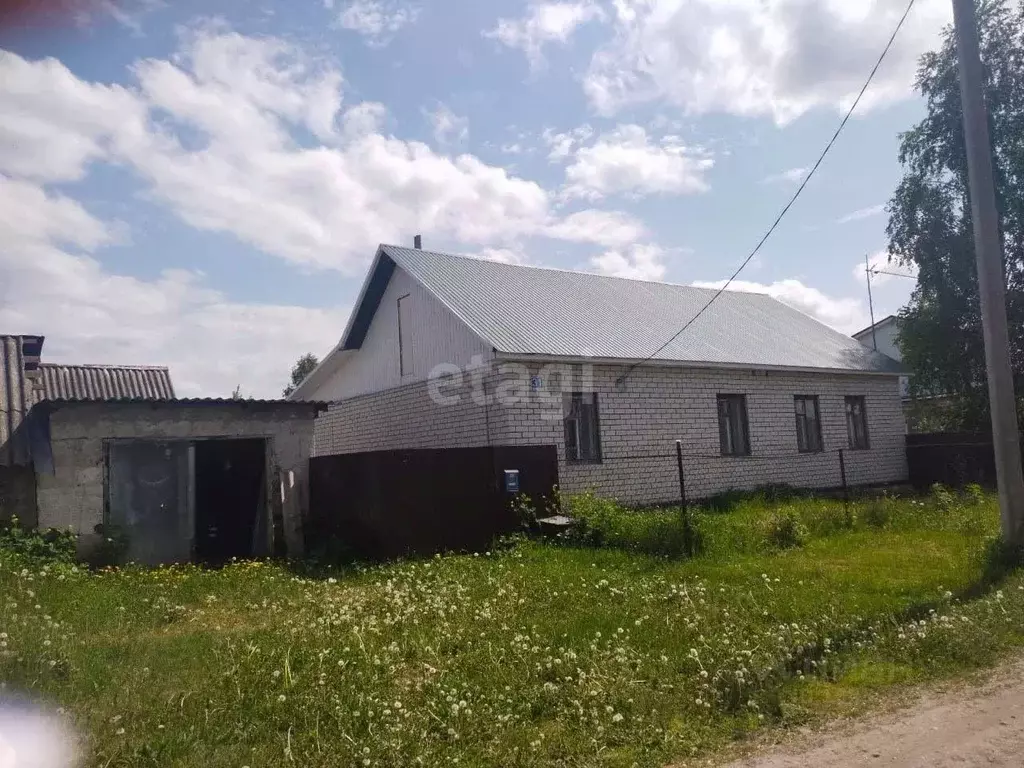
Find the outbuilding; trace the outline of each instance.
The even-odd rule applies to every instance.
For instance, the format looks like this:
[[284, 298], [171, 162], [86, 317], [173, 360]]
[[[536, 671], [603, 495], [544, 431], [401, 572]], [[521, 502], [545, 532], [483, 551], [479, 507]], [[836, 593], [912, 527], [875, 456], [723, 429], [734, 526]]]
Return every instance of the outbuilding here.
[[[192, 560], [216, 564], [227, 560], [275, 553], [293, 556], [303, 553], [302, 521], [308, 508], [307, 475], [314, 420], [322, 407], [315, 403], [277, 400], [176, 398], [167, 369], [136, 366], [74, 366], [39, 363], [43, 337], [3, 337], [3, 344], [13, 352], [5, 357], [5, 414], [4, 469], [11, 492], [0, 506], [39, 528], [69, 529], [78, 534], [81, 553], [87, 556], [101, 546], [121, 548], [123, 558], [148, 565]], [[31, 351], [28, 362], [20, 350]]]

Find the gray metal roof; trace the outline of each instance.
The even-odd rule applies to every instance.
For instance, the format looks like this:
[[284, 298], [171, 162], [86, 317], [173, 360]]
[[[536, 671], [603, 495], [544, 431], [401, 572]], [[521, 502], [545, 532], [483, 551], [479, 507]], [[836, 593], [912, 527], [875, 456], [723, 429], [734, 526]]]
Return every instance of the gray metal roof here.
[[43, 342], [43, 336], [31, 336], [0, 335], [0, 466], [27, 465], [32, 461], [32, 444], [27, 423], [27, 415], [38, 399], [38, 358]]
[[168, 367], [109, 365], [75, 365], [43, 363], [40, 367], [42, 373], [43, 397], [48, 400], [107, 401], [129, 399], [163, 400], [175, 398], [173, 386]]
[[[715, 291], [695, 287], [493, 262], [448, 254], [387, 245], [380, 246], [377, 268], [388, 258], [411, 275], [497, 351], [506, 354], [636, 361], [645, 359], [681, 329], [710, 299]], [[706, 365], [830, 370], [900, 374], [900, 364], [765, 294], [727, 291], [682, 334], [655, 356], [656, 361]]]

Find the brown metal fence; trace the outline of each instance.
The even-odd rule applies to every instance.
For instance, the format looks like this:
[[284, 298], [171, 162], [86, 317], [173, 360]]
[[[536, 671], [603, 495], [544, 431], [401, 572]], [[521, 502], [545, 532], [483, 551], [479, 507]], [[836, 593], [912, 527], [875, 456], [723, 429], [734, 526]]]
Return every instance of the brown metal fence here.
[[505, 489], [505, 470], [518, 470], [519, 491], [536, 501], [551, 495], [558, 482], [558, 465], [555, 445], [381, 451], [317, 457], [310, 460], [310, 513], [305, 527], [307, 551], [314, 553], [334, 549], [346, 550], [360, 558], [377, 559], [426, 554], [449, 550], [481, 550], [490, 546], [495, 537], [516, 531], [520, 523], [510, 505], [513, 494]]
[[990, 435], [982, 433], [924, 433], [907, 435], [906, 449], [910, 483], [916, 488], [925, 489], [937, 482], [957, 489], [974, 482], [992, 488], [996, 483], [993, 445]]

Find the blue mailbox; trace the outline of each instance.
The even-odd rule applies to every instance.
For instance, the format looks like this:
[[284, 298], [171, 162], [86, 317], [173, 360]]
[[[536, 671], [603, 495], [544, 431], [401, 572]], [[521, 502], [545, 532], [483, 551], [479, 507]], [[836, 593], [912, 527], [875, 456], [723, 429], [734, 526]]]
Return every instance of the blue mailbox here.
[[504, 472], [504, 481], [505, 491], [511, 494], [518, 493], [520, 489], [520, 481], [519, 470], [513, 469], [506, 469]]

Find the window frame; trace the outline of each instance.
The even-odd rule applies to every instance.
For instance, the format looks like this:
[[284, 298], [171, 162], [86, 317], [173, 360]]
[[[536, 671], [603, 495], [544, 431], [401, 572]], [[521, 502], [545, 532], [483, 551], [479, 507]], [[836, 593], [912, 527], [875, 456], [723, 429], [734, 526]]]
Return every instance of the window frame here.
[[[603, 455], [601, 446], [599, 397], [597, 392], [563, 392], [563, 428], [565, 443], [565, 461], [570, 464], [603, 464]], [[591, 436], [586, 457], [583, 454], [584, 424], [589, 421]], [[571, 424], [575, 438], [572, 442], [568, 439]], [[575, 456], [571, 450], [571, 444], [575, 447]], [[591, 402], [584, 402], [588, 395]]]
[[[847, 395], [844, 399], [844, 411], [846, 420], [849, 450], [870, 450], [870, 432], [868, 426], [866, 396], [862, 395]], [[860, 430], [862, 434], [858, 436], [856, 421], [859, 421]], [[859, 414], [853, 408], [859, 404]]]
[[[794, 411], [798, 452], [807, 454], [824, 452], [824, 444], [822, 430], [819, 395], [794, 395]], [[807, 407], [808, 403], [813, 403], [815, 428], [812, 433], [807, 424], [808, 420]], [[803, 413], [799, 412], [801, 404], [803, 408]]]
[[[752, 455], [747, 404], [747, 398], [745, 394], [720, 393], [716, 397], [721, 456], [743, 457]], [[728, 451], [727, 436], [733, 444], [733, 449]], [[741, 443], [738, 450], [735, 445], [737, 436]], [[738, 426], [732, 422], [738, 416]]]

